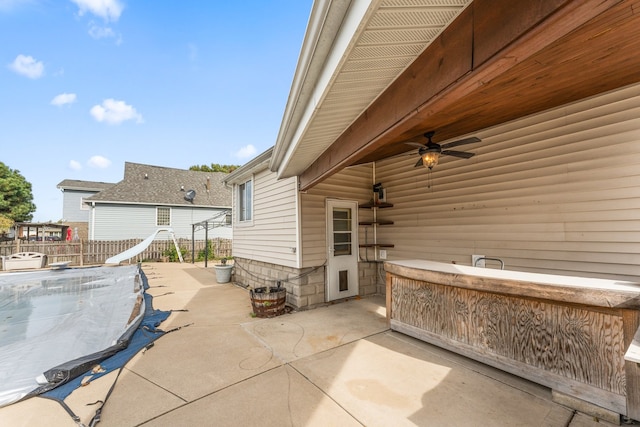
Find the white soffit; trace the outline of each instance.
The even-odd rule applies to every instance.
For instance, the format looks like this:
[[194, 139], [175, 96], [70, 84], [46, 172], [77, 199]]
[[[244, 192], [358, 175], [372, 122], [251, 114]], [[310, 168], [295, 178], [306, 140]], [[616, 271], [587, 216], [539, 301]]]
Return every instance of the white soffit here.
[[[321, 77], [315, 82], [316, 93], [307, 104], [296, 106], [306, 110], [290, 139], [277, 142], [287, 146], [276, 148], [286, 150], [287, 154], [278, 167], [279, 177], [298, 176], [321, 155], [343, 132], [430, 44], [473, 0], [383, 0], [371, 2], [370, 10], [363, 14], [359, 12], [364, 17], [355, 31], [344, 54], [332, 73], [326, 69], [322, 74], [330, 73], [330, 78], [323, 86]], [[350, 10], [345, 17], [343, 25], [350, 25], [349, 17], [358, 2], [354, 1]], [[332, 65], [328, 54], [327, 64]], [[338, 38], [335, 46], [339, 46]]]

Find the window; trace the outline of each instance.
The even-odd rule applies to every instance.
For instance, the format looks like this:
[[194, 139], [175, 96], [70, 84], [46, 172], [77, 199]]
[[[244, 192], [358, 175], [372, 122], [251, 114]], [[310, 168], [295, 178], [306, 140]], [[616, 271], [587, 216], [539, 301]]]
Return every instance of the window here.
[[80, 199], [80, 210], [88, 210], [90, 209], [89, 205], [84, 203], [84, 199], [82, 196]]
[[239, 221], [248, 221], [252, 220], [252, 181], [250, 180], [238, 186], [238, 201]]
[[352, 253], [352, 244], [351, 240], [352, 232], [352, 213], [350, 208], [333, 208], [333, 227], [334, 249], [335, 249], [334, 256], [351, 255]]
[[156, 220], [156, 225], [159, 226], [167, 226], [171, 225], [171, 211], [169, 207], [157, 207]]

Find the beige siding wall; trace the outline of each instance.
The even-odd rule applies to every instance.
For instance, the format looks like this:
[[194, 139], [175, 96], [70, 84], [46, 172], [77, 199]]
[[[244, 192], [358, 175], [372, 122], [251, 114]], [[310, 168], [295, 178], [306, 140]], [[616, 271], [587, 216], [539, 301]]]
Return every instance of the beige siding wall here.
[[[364, 165], [346, 169], [319, 184], [301, 195], [302, 233], [303, 259], [303, 267], [311, 267], [325, 264], [327, 251], [326, 236], [326, 198], [353, 200], [363, 204], [371, 198], [371, 189], [373, 177], [372, 173], [373, 169], [371, 165]], [[363, 240], [362, 232], [359, 239]]]
[[425, 168], [413, 168], [418, 155], [396, 157], [375, 164], [377, 180], [387, 188], [387, 200], [395, 206], [382, 212], [386, 219], [394, 220], [394, 225], [378, 228], [378, 240], [396, 244], [388, 252], [388, 259], [406, 259], [417, 258], [470, 265], [472, 253], [504, 259], [507, 269], [557, 274], [632, 280], [640, 281], [640, 86], [636, 86], [476, 133], [483, 142], [458, 148], [477, 153], [474, 158], [468, 160], [443, 157], [430, 176]]
[[[254, 174], [253, 185], [253, 222], [246, 224], [239, 224], [234, 221], [233, 242], [233, 256], [292, 267], [297, 267], [298, 261], [297, 234], [296, 230], [297, 222], [297, 182], [295, 178], [276, 180], [276, 174], [266, 170]], [[234, 217], [237, 210], [237, 186], [234, 186]]]

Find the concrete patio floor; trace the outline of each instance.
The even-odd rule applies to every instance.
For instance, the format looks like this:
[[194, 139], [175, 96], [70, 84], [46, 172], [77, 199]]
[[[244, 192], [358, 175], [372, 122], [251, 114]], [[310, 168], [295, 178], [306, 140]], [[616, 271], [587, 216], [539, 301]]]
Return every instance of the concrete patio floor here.
[[[379, 296], [346, 301], [302, 312], [294, 312], [270, 319], [252, 318], [248, 291], [232, 284], [217, 284], [213, 268], [204, 268], [202, 264], [146, 263], [142, 267], [148, 278], [155, 309], [176, 310], [160, 327], [165, 330], [181, 328], [160, 338], [153, 347], [136, 355], [123, 369], [103, 409], [99, 426], [347, 426], [537, 426], [604, 427], [613, 425], [553, 402], [548, 389], [388, 329], [383, 297]], [[63, 425], [47, 417], [47, 426]]]
[[189, 325], [158, 340], [152, 349], [135, 357], [125, 368], [103, 410], [101, 426], [251, 425], [270, 426], [317, 426], [340, 425], [394, 426], [409, 425], [434, 426], [601, 426], [609, 424], [552, 402], [550, 390], [390, 330], [387, 326], [383, 297], [356, 299], [302, 312], [296, 312], [270, 319], [252, 318], [248, 291], [231, 284], [217, 284], [212, 267], [186, 264], [144, 264], [143, 269], [147, 274], [156, 309], [187, 309], [174, 313], [162, 327], [166, 329]]

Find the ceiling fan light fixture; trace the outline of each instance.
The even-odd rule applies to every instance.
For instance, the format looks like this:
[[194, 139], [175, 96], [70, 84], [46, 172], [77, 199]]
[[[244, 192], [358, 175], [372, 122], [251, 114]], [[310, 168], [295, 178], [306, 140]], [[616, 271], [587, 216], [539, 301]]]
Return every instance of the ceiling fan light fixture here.
[[430, 170], [435, 166], [438, 164], [439, 156], [439, 152], [435, 151], [429, 151], [421, 155], [423, 163], [423, 165]]

